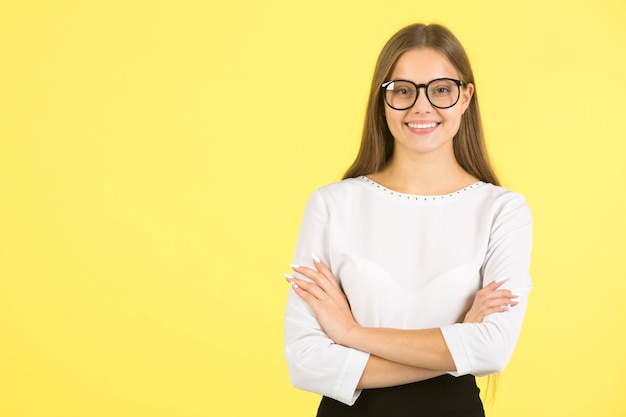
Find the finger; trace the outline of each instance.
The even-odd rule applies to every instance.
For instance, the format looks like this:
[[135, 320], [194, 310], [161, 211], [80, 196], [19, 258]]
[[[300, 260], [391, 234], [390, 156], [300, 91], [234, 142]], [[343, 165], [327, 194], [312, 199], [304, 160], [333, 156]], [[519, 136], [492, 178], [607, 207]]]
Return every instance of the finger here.
[[347, 298], [340, 285], [339, 281], [326, 265], [314, 254], [312, 256], [314, 264], [317, 270], [325, 279], [318, 281], [318, 283], [334, 301], [341, 303], [347, 303]]
[[507, 305], [503, 305], [501, 306], [493, 307], [485, 310], [480, 313], [483, 315], [483, 318], [491, 314], [497, 313], [508, 312], [511, 307]]
[[296, 272], [313, 281], [325, 291], [331, 293], [336, 290], [336, 286], [332, 285], [332, 281], [328, 280], [323, 273], [313, 269], [303, 266], [291, 264], [292, 270]]
[[485, 300], [481, 305], [482, 309], [492, 308], [498, 306], [509, 305], [511, 306], [519, 304], [519, 300], [515, 298], [509, 297], [497, 297], [499, 298], [488, 299], [490, 300]]
[[322, 298], [324, 295], [324, 291], [316, 284], [312, 282], [306, 280], [302, 280], [289, 275], [285, 273], [285, 278], [291, 285], [294, 289], [298, 289], [305, 292], [318, 299]]
[[487, 298], [492, 299], [501, 299], [508, 300], [510, 304], [510, 302], [516, 302], [518, 303], [520, 299], [520, 295], [517, 293], [507, 290], [498, 290], [493, 293], [488, 295]]
[[492, 314], [497, 313], [501, 313], [509, 311], [513, 306], [511, 305], [498, 305], [500, 306], [495, 306], [487, 308], [484, 309], [477, 313], [476, 314], [476, 320], [477, 322], [481, 322], [485, 319], [484, 318]]
[[317, 300], [312, 294], [308, 292], [298, 284], [292, 276], [288, 274], [283, 274], [285, 278], [290, 285], [291, 289], [304, 301], [312, 308], [314, 308], [314, 306], [317, 302]]
[[320, 286], [313, 282], [296, 278], [288, 274], [284, 274], [285, 279], [290, 283], [293, 289], [300, 294], [303, 291], [309, 294], [318, 300], [323, 298], [326, 294], [324, 290]]
[[498, 289], [503, 283], [504, 282], [500, 282], [492, 281], [491, 283], [477, 291], [476, 295], [476, 299], [487, 298], [493, 296], [494, 292], [501, 291], [503, 290], [498, 290]]
[[299, 265], [291, 264], [293, 270], [315, 281], [317, 284], [330, 291], [329, 283], [334, 288], [339, 288], [338, 281], [330, 270], [321, 262], [320, 258], [313, 254], [312, 256], [316, 270], [314, 269]]
[[509, 298], [511, 299], [520, 297], [519, 295], [509, 290], [490, 290], [485, 287], [479, 295], [477, 292], [477, 298], [484, 300], [499, 298]]
[[314, 254], [312, 256], [314, 263], [315, 266], [318, 271], [323, 274], [324, 277], [335, 286], [339, 286], [337, 280], [334, 275], [326, 266], [323, 262], [321, 262], [320, 258]]
[[507, 278], [503, 279], [497, 279], [491, 282], [486, 286], [482, 289], [493, 290], [494, 290], [498, 288], [503, 285], [506, 279]]
[[324, 275], [319, 271], [315, 269], [300, 265], [290, 264], [292, 270], [310, 279], [315, 282], [321, 286], [326, 279]]

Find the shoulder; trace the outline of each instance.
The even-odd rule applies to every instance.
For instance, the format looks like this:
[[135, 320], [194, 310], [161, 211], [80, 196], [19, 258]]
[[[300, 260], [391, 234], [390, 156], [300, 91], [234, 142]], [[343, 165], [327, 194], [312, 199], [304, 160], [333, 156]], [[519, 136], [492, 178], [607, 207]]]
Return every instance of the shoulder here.
[[525, 198], [522, 194], [512, 191], [503, 187], [487, 183], [483, 188], [482, 196], [487, 204], [491, 206], [491, 211], [495, 217], [504, 220], [510, 217], [515, 217], [524, 222], [532, 222], [532, 217], [530, 208]]
[[510, 190], [506, 188], [489, 183], [484, 183], [483, 187], [480, 188], [481, 192], [479, 194], [480, 198], [484, 199], [485, 201], [500, 205], [527, 205], [526, 200], [522, 194]]
[[328, 215], [332, 212], [349, 209], [362, 193], [364, 188], [362, 180], [358, 178], [349, 178], [337, 182], [325, 185], [313, 191], [309, 198], [305, 208], [305, 213], [311, 216], [315, 215], [320, 216], [324, 216]]
[[328, 184], [319, 188], [313, 192], [313, 196], [321, 199], [326, 202], [341, 201], [353, 198], [355, 195], [360, 194], [364, 190], [362, 178], [358, 177], [359, 178], [348, 178], [334, 183]]

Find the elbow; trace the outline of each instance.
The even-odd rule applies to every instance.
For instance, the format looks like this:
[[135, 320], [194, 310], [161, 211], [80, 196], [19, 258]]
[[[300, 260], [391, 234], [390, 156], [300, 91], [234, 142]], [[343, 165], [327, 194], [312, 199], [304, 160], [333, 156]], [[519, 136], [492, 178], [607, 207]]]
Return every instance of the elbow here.
[[485, 346], [475, 361], [476, 365], [473, 374], [477, 376], [483, 376], [496, 373], [499, 373], [503, 371], [509, 363], [513, 353], [513, 345], [509, 343], [493, 343]]
[[484, 369], [480, 371], [479, 375], [486, 375], [503, 372], [509, 362], [509, 358], [504, 359], [499, 359], [488, 361], [485, 365]]
[[299, 389], [307, 391], [311, 389], [308, 387], [307, 380], [308, 380], [305, 376], [306, 372], [303, 372], [302, 366], [298, 364], [298, 359], [296, 354], [286, 347], [284, 352], [287, 365], [290, 382], [292, 386]]
[[311, 378], [304, 373], [300, 370], [289, 367], [289, 377], [290, 383], [294, 388], [308, 392], [319, 393], [317, 386], [313, 382], [312, 384]]
[[333, 397], [332, 389], [333, 385], [332, 380], [332, 373], [323, 367], [319, 366], [320, 360], [317, 366], [313, 365], [316, 363], [312, 358], [297, 352], [290, 351], [286, 348], [285, 353], [290, 383], [293, 387], [305, 391]]
[[324, 360], [320, 355], [321, 346], [314, 344], [312, 346], [298, 343], [287, 343], [284, 348], [284, 353], [286, 361], [291, 385], [299, 389], [312, 392], [320, 392], [317, 381], [324, 378], [325, 371], [323, 366]]
[[506, 367], [506, 363], [502, 364], [493, 364], [482, 368], [472, 372], [470, 373], [478, 377], [481, 377], [493, 374], [501, 373]]
[[297, 372], [293, 372], [290, 366], [288, 366], [289, 372], [289, 376], [290, 384], [294, 387], [301, 390], [308, 391], [307, 386], [304, 379], [303, 379], [299, 377]]
[[327, 340], [311, 346], [297, 345], [287, 345], [284, 350], [288, 368], [290, 383], [296, 388], [326, 396], [349, 405], [354, 403], [360, 392], [357, 388], [358, 383], [369, 358], [368, 354], [332, 344]]
[[467, 326], [462, 325], [457, 327], [461, 332], [460, 336], [461, 344], [456, 346], [457, 357], [459, 360], [455, 360], [459, 374], [471, 373], [477, 376], [482, 376], [502, 372], [509, 363], [514, 351], [519, 332], [512, 329], [506, 329], [494, 323], [485, 322], [477, 325]]

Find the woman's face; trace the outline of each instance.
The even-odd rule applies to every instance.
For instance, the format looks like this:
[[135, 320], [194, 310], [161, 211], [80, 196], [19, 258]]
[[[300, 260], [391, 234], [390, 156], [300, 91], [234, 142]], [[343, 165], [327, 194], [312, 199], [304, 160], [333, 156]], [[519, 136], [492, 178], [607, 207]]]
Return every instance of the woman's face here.
[[[428, 100], [425, 93], [425, 89], [421, 88], [416, 102], [411, 108], [404, 110], [395, 110], [385, 103], [385, 115], [389, 129], [395, 140], [394, 153], [401, 152], [408, 152], [422, 154], [428, 154], [445, 152], [453, 154], [452, 141], [459, 128], [462, 115], [469, 105], [473, 92], [473, 85], [469, 84], [465, 87], [460, 87], [460, 96], [458, 102], [450, 108], [442, 109], [433, 106]], [[406, 52], [400, 57], [396, 64], [389, 80], [407, 80], [417, 84], [426, 84], [432, 80], [440, 78], [460, 79], [456, 69], [446, 57], [432, 49], [415, 49]]]

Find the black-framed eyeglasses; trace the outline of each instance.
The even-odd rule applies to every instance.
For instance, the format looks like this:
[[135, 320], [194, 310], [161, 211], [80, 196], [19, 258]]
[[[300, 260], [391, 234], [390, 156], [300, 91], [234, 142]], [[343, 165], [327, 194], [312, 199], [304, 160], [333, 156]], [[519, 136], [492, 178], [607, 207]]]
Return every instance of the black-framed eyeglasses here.
[[424, 88], [428, 101], [435, 107], [441, 109], [446, 109], [452, 107], [458, 102], [460, 95], [460, 87], [467, 85], [462, 81], [449, 78], [439, 78], [430, 81], [426, 84], [415, 84], [414, 82], [406, 80], [395, 80], [384, 82], [381, 86], [384, 90], [384, 97], [385, 101], [392, 109], [399, 110], [405, 110], [414, 106], [416, 102], [421, 88]]

